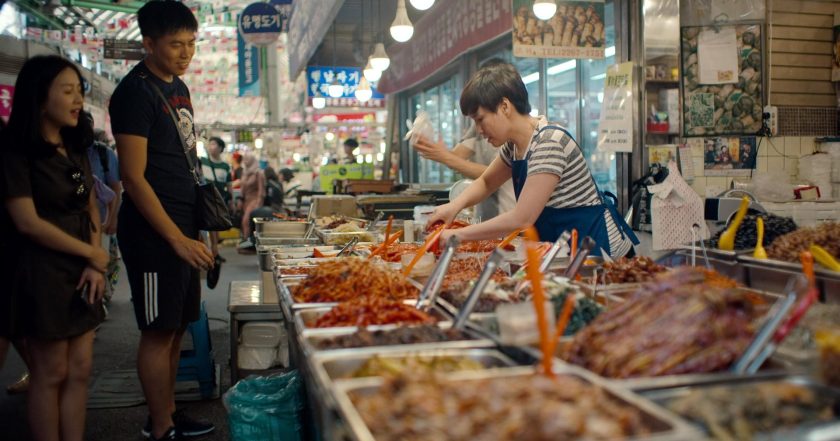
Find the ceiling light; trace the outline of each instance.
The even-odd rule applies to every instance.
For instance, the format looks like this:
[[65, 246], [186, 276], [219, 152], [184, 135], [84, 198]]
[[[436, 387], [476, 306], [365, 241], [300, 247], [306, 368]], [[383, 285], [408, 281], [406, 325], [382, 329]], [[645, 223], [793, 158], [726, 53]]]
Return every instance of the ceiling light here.
[[416, 9], [421, 11], [426, 10], [433, 6], [435, 2], [435, 0], [410, 0], [410, 4]]
[[339, 83], [337, 79], [335, 79], [328, 85], [328, 93], [330, 97], [335, 98], [339, 98], [343, 96], [344, 92], [344, 87]]
[[364, 78], [366, 78], [368, 82], [377, 82], [381, 77], [382, 73], [380, 70], [373, 68], [369, 57], [366, 67], [365, 65], [363, 72]]
[[385, 51], [384, 44], [380, 42], [375, 45], [374, 51], [370, 58], [370, 63], [373, 68], [383, 72], [389, 68], [390, 64], [390, 59]]
[[261, 138], [256, 138], [254, 141], [255, 148], [258, 149], [262, 149], [264, 145], [263, 139]]
[[399, 0], [395, 18], [390, 28], [390, 34], [397, 42], [406, 42], [411, 39], [414, 29], [408, 17], [405, 5], [405, 0]]
[[373, 93], [370, 85], [366, 78], [362, 77], [355, 91], [355, 97], [362, 103], [366, 102], [372, 98]]
[[536, 17], [542, 20], [547, 20], [551, 18], [556, 14], [557, 6], [554, 0], [535, 0], [533, 6], [533, 11]]
[[325, 139], [328, 141], [332, 141], [335, 139], [335, 135], [331, 132], [327, 132], [325, 135]]

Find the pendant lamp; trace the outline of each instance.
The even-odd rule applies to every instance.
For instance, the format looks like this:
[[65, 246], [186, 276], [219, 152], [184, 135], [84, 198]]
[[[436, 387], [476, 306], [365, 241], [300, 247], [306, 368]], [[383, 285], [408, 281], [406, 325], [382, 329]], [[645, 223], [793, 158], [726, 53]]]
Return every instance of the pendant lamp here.
[[355, 93], [355, 97], [362, 103], [366, 102], [371, 99], [373, 94], [372, 89], [369, 83], [366, 78], [362, 77], [356, 89]]
[[536, 17], [541, 20], [547, 20], [551, 18], [555, 15], [557, 8], [555, 0], [535, 0], [533, 6], [533, 11]]
[[409, 19], [405, 5], [405, 0], [399, 0], [395, 18], [390, 28], [390, 34], [397, 42], [406, 42], [411, 39], [414, 29], [412, 24]]
[[385, 51], [384, 44], [380, 42], [375, 45], [374, 51], [370, 58], [370, 63], [373, 68], [378, 70], [381, 72], [387, 70], [390, 65], [390, 59]]
[[430, 8], [434, 5], [435, 1], [436, 0], [410, 0], [410, 4], [416, 9], [421, 11], [426, 10]]
[[382, 73], [380, 70], [373, 68], [370, 58], [368, 58], [367, 64], [363, 70], [363, 76], [368, 82], [373, 83], [379, 81], [382, 75]]

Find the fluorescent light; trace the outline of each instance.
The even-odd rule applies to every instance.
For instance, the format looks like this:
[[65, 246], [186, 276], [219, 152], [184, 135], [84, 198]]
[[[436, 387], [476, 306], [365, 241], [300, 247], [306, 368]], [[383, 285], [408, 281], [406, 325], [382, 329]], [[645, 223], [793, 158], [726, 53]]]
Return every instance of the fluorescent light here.
[[606, 73], [601, 73], [603, 74], [596, 75], [591, 77], [591, 80], [598, 80], [606, 78]]
[[540, 76], [539, 72], [534, 72], [534, 73], [527, 75], [525, 77], [521, 77], [524, 84], [529, 84], [539, 80]]
[[366, 154], [365, 157], [365, 162], [370, 163], [374, 162], [373, 161], [373, 157], [372, 154]]
[[384, 154], [382, 153], [377, 153], [376, 157], [377, 161], [382, 162], [384, 159]]
[[254, 141], [255, 148], [258, 149], [262, 149], [264, 145], [264, 142], [262, 138], [256, 138]]
[[612, 46], [605, 48], [605, 57], [610, 57], [615, 55], [615, 46]]
[[554, 75], [568, 71], [574, 69], [576, 66], [576, 60], [572, 60], [553, 66], [547, 69], [547, 75]]

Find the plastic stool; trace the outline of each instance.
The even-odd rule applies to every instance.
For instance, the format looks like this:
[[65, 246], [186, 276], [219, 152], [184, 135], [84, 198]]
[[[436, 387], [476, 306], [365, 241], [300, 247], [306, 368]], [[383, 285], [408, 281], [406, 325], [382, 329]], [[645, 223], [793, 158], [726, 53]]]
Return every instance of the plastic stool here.
[[215, 364], [209, 330], [209, 325], [204, 300], [200, 307], [200, 315], [198, 320], [189, 324], [186, 330], [192, 335], [193, 349], [181, 351], [180, 361], [177, 373], [176, 381], [195, 381], [199, 383], [201, 397], [207, 399], [213, 398], [216, 385]]

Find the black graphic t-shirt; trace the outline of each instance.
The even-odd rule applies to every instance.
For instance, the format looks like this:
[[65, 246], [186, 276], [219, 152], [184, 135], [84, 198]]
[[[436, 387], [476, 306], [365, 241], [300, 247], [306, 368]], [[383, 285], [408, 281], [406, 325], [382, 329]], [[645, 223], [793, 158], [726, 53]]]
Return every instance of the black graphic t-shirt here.
[[[170, 218], [188, 235], [195, 227], [196, 184], [190, 172], [181, 142], [174, 123], [159, 95], [148, 82], [152, 81], [159, 88], [177, 114], [179, 129], [184, 136], [189, 152], [195, 163], [199, 164], [195, 149], [196, 139], [193, 122], [193, 111], [189, 90], [184, 82], [177, 77], [169, 84], [150, 72], [141, 61], [118, 85], [111, 98], [109, 109], [113, 133], [141, 136], [147, 138], [147, 163], [144, 175]], [[139, 227], [150, 227], [127, 194], [121, 208], [120, 222], [126, 221]]]

